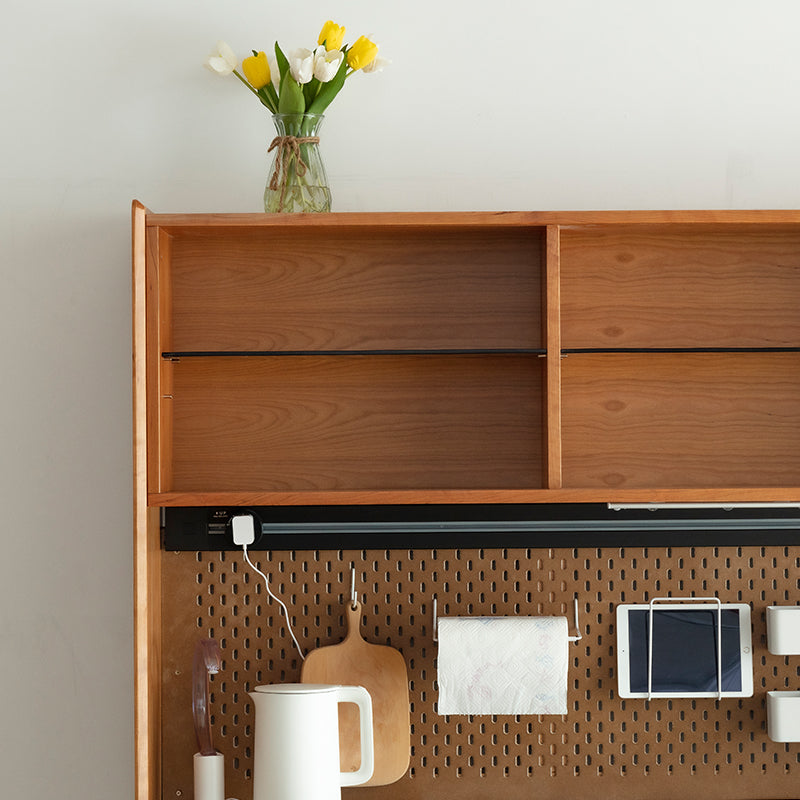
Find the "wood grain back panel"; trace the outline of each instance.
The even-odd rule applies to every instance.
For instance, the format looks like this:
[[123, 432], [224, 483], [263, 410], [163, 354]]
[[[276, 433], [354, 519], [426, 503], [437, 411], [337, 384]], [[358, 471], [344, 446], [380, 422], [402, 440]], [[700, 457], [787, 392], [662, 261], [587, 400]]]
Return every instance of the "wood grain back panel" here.
[[796, 486], [800, 480], [800, 354], [792, 353], [610, 354], [570, 355], [562, 361], [562, 443], [564, 487], [628, 488]]
[[377, 229], [322, 230], [311, 228], [204, 234], [201, 230], [173, 236], [171, 253], [173, 346], [175, 350], [218, 350], [405, 349], [542, 347], [541, 245], [543, 234], [540, 229], [435, 229], [393, 230]]
[[174, 365], [172, 468], [175, 488], [182, 491], [440, 488], [542, 488], [543, 482], [542, 404], [543, 360], [533, 356], [339, 356], [331, 358], [330, 357], [186, 358]]
[[564, 348], [663, 347], [771, 347], [800, 345], [800, 282], [797, 278], [800, 267], [800, 230], [795, 226], [621, 226], [562, 229], [561, 256], [563, 344]]

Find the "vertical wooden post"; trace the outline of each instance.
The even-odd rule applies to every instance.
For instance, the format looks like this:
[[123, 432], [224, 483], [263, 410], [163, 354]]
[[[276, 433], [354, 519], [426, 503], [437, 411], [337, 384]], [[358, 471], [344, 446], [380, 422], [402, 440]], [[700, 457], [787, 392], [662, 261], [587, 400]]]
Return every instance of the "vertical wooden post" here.
[[560, 229], [558, 225], [548, 225], [546, 229], [545, 250], [545, 345], [547, 352], [545, 406], [546, 451], [546, 488], [553, 489], [562, 488], [561, 440], [561, 331], [560, 308]]
[[134, 594], [135, 710], [135, 760], [136, 800], [156, 800], [160, 795], [160, 663], [160, 550], [159, 545], [160, 523], [158, 509], [148, 508], [148, 485], [147, 454], [148, 450], [147, 415], [148, 389], [146, 348], [147, 330], [146, 209], [135, 201], [132, 210], [133, 242], [133, 413], [133, 440]]

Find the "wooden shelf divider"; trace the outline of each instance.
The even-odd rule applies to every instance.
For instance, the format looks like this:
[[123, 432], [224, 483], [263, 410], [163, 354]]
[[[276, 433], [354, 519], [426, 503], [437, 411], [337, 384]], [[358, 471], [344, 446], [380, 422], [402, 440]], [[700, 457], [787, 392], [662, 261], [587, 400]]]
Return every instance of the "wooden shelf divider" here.
[[561, 415], [561, 331], [560, 306], [560, 232], [557, 225], [549, 225], [546, 230], [545, 265], [544, 275], [546, 291], [546, 330], [547, 358], [546, 381], [546, 416], [545, 425], [547, 433], [547, 489], [558, 489], [562, 488]]

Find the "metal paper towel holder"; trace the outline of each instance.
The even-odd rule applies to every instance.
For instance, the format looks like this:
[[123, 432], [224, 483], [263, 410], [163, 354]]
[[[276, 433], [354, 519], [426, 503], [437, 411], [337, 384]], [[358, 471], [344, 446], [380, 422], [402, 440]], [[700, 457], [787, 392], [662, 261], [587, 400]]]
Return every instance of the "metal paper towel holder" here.
[[[582, 639], [582, 635], [580, 629], [579, 621], [578, 598], [574, 598], [574, 619], [576, 634], [567, 637], [568, 641], [572, 642], [576, 642]], [[432, 640], [438, 643], [438, 615], [437, 611], [438, 605], [437, 596], [434, 594], [432, 606]]]

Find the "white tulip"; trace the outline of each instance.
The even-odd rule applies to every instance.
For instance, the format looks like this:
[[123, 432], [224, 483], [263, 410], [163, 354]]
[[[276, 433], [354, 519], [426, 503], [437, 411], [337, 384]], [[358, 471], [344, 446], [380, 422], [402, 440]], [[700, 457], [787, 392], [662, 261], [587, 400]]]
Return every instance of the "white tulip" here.
[[337, 73], [344, 58], [344, 54], [339, 50], [334, 50], [326, 51], [325, 46], [319, 46], [314, 53], [314, 63], [313, 74], [320, 82], [325, 83], [330, 81]]
[[375, 73], [380, 72], [392, 62], [390, 60], [379, 56], [377, 56], [368, 64], [362, 68], [362, 72], [367, 73]]
[[231, 47], [225, 42], [221, 40], [217, 43], [217, 48], [215, 52], [210, 54], [204, 65], [213, 72], [223, 76], [231, 74], [235, 69], [237, 65], [237, 59], [235, 54]]
[[288, 59], [292, 77], [300, 84], [305, 84], [312, 80], [314, 69], [314, 52], [305, 48], [300, 48], [291, 52]]
[[272, 84], [276, 91], [280, 92], [280, 70], [276, 58], [268, 54], [267, 56], [269, 64]]

